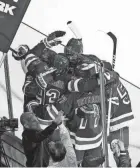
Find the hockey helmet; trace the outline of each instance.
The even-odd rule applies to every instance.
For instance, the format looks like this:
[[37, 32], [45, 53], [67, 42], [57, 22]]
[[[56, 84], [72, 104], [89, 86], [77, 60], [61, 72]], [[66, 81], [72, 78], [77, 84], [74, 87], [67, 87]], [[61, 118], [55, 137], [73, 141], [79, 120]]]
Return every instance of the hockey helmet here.
[[74, 53], [82, 54], [83, 52], [83, 46], [82, 39], [79, 39], [71, 38], [66, 45], [64, 49], [64, 53], [67, 54], [76, 54]]
[[60, 53], [56, 55], [54, 59], [54, 66], [57, 70], [57, 73], [62, 73], [67, 71], [69, 67], [69, 61], [67, 57], [62, 53]]
[[13, 53], [12, 51], [12, 55], [16, 60], [20, 60], [24, 58], [22, 57], [30, 50], [28, 45], [23, 45], [25, 44], [21, 45], [18, 45], [20, 46], [16, 49], [15, 50]]

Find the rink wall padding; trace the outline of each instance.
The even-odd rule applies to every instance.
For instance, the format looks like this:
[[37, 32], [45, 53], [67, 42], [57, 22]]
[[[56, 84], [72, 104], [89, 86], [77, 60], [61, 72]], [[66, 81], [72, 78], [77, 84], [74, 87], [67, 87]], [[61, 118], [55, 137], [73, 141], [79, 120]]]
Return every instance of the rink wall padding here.
[[[21, 141], [22, 140], [8, 132], [5, 132], [2, 136], [2, 142], [4, 149], [5, 154], [8, 159], [9, 163], [11, 167], [24, 167], [26, 162], [26, 160], [23, 149]], [[5, 163], [4, 158], [2, 158], [2, 162]]]

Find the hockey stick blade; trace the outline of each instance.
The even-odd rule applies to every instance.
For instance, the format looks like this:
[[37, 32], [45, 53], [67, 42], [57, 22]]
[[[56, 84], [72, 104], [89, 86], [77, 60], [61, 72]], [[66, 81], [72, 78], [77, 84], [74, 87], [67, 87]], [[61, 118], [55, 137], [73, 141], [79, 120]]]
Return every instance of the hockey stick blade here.
[[110, 36], [110, 37], [113, 41], [113, 51], [112, 64], [112, 68], [114, 69], [115, 68], [116, 56], [117, 40], [117, 39], [115, 35], [111, 32], [109, 32], [106, 34]]

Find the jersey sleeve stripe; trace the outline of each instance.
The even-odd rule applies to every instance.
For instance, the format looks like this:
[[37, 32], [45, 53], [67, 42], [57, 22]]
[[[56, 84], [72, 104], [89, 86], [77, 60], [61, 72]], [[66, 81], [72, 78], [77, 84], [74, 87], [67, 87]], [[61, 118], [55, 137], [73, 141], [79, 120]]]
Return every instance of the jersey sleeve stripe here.
[[58, 115], [58, 111], [54, 105], [52, 105], [52, 110], [56, 113], [54, 114]]
[[134, 119], [134, 116], [132, 115], [125, 117], [121, 119], [114, 122], [110, 122], [110, 126], [114, 126], [120, 124], [121, 123], [128, 122], [130, 120]]
[[121, 123], [115, 124], [117, 125], [110, 126], [110, 132], [113, 132], [118, 130], [122, 128], [130, 126], [132, 123], [132, 119]]
[[[43, 88], [47, 88], [47, 84], [43, 77], [41, 73], [40, 72], [40, 76], [39, 74], [36, 79], [35, 79], [38, 85], [43, 89]], [[42, 88], [42, 86], [43, 86], [43, 87]]]
[[69, 81], [71, 82], [68, 82], [68, 90], [71, 91], [72, 91], [72, 86], [71, 88], [72, 84], [73, 81]]
[[129, 112], [131, 113], [127, 113], [120, 116], [116, 117], [112, 119], [110, 119], [110, 122], [115, 122], [122, 119], [133, 115], [133, 112]]
[[92, 144], [90, 144], [80, 145], [75, 143], [75, 149], [80, 150], [87, 150], [99, 147], [101, 145], [102, 141], [102, 139], [96, 143]]
[[28, 54], [25, 59], [25, 64], [27, 64], [27, 62], [33, 58], [38, 58], [33, 54]]
[[78, 150], [86, 150], [95, 148], [100, 146], [102, 142], [102, 135], [101, 135], [95, 140], [90, 141], [86, 141], [78, 140], [76, 136], [72, 136], [75, 134], [71, 135], [71, 138], [74, 145], [75, 143], [75, 148]]
[[28, 66], [34, 61], [38, 59], [36, 58], [32, 58], [32, 59], [28, 61], [25, 65], [25, 66], [28, 70]]
[[82, 78], [78, 78], [80, 79], [76, 79], [74, 82], [74, 90], [77, 92], [79, 92], [78, 84], [79, 82]]
[[27, 104], [27, 109], [30, 111], [28, 112], [33, 112], [32, 107], [34, 106], [38, 106], [40, 104], [36, 101], [32, 101]]
[[102, 132], [99, 133], [96, 137], [90, 138], [84, 138], [76, 136], [76, 134], [72, 132], [70, 132], [70, 135], [76, 137], [74, 138], [78, 141], [85, 141], [86, 142], [91, 141], [95, 141], [102, 136]]
[[25, 67], [27, 68], [34, 60], [38, 60], [38, 56], [37, 58], [34, 54], [29, 54], [25, 59]]
[[53, 120], [57, 117], [58, 113], [58, 111], [55, 107], [54, 105], [48, 105], [47, 107], [47, 111], [49, 115]]
[[84, 78], [78, 78], [80, 79], [72, 80], [68, 83], [68, 90], [72, 92], [79, 92], [79, 86], [78, 88], [79, 81], [83, 79]]
[[32, 82], [26, 82], [23, 87], [22, 90], [25, 95], [26, 92], [26, 87]]

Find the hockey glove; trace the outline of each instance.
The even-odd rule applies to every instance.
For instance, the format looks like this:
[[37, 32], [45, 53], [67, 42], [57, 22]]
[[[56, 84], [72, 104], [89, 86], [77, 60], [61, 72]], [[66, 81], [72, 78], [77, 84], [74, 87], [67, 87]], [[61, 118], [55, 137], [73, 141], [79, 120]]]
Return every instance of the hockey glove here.
[[48, 37], [42, 40], [42, 41], [46, 47], [46, 48], [50, 48], [54, 46], [56, 46], [62, 43], [62, 42], [59, 38], [63, 37], [66, 33], [67, 32], [61, 31], [56, 31], [48, 35]]
[[121, 141], [117, 139], [114, 139], [111, 143], [111, 148], [113, 152], [114, 156], [117, 166], [118, 167], [131, 167], [131, 160], [129, 156], [129, 154], [127, 150], [125, 150], [124, 143]]
[[25, 58], [25, 56], [29, 51], [29, 49], [30, 51], [29, 46], [25, 45], [20, 45], [16, 50], [15, 48], [15, 53], [13, 50], [12, 55], [16, 60], [21, 60]]

